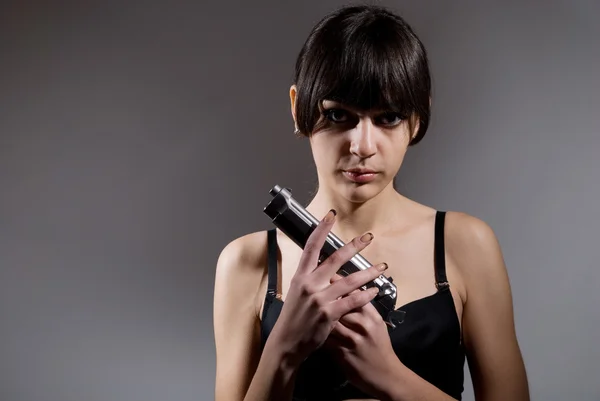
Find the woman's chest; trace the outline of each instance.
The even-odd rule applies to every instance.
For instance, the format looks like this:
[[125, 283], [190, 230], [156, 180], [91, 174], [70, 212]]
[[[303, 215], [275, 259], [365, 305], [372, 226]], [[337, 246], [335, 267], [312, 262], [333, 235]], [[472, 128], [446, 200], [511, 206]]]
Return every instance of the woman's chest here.
[[[392, 279], [397, 288], [397, 294], [396, 307], [400, 307], [431, 296], [437, 292], [436, 281], [436, 269], [444, 268], [449, 283], [451, 288], [451, 292], [459, 322], [461, 321], [464, 295], [464, 285], [457, 268], [450, 260], [445, 260], [444, 266], [436, 265], [434, 258], [434, 241], [416, 235], [402, 239], [392, 238], [375, 238], [372, 244], [359, 253], [372, 264], [386, 262], [389, 267], [384, 274]], [[302, 255], [302, 249], [279, 233], [278, 238], [279, 249], [278, 264], [278, 292], [284, 301], [288, 293]]]

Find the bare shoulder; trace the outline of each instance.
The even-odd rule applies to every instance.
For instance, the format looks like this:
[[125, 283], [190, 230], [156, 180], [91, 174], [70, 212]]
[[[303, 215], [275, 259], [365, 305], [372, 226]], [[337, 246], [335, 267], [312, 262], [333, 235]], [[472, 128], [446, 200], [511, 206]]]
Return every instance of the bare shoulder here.
[[453, 211], [449, 211], [446, 215], [445, 231], [448, 244], [458, 248], [457, 250], [463, 251], [472, 250], [470, 251], [485, 250], [497, 245], [497, 241], [496, 236], [491, 227], [484, 221], [478, 218], [462, 212]]
[[225, 270], [232, 269], [236, 269], [236, 273], [241, 273], [245, 270], [249, 270], [248, 273], [255, 270], [264, 269], [263, 263], [267, 253], [266, 243], [267, 241], [267, 231], [259, 231], [246, 234], [231, 241], [222, 249], [218, 259], [217, 269]]
[[267, 233], [264, 231], [247, 234], [233, 240], [224, 246], [218, 258], [215, 279], [213, 313], [216, 359], [216, 373], [215, 400], [243, 400], [260, 360], [260, 341], [259, 318], [257, 306], [257, 297], [260, 286], [266, 273]]
[[499, 242], [493, 230], [488, 223], [478, 218], [465, 213], [452, 211], [447, 213], [445, 228], [446, 248], [447, 256], [454, 262], [464, 279], [473, 286], [492, 282], [500, 278], [505, 280], [506, 270]]
[[240, 301], [245, 301], [254, 300], [254, 296], [259, 290], [261, 283], [267, 272], [267, 231], [259, 231], [246, 234], [231, 241], [223, 248], [219, 255], [216, 268], [215, 285], [215, 298], [225, 296], [229, 297], [233, 295]]
[[478, 400], [505, 399], [529, 401], [529, 392], [525, 368], [516, 336], [511, 289], [506, 267], [497, 237], [490, 226], [482, 220], [464, 213], [453, 212], [447, 214], [446, 235], [447, 240], [446, 255], [451, 257], [465, 283], [466, 295], [463, 317], [463, 338], [475, 393]]

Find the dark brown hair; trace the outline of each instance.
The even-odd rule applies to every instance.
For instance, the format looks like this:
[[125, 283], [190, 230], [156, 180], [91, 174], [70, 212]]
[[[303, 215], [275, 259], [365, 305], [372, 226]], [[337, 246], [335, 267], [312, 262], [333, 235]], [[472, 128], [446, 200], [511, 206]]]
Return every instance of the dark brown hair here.
[[431, 84], [427, 55], [423, 45], [411, 28], [402, 18], [382, 6], [368, 5], [356, 5], [343, 7], [327, 15], [314, 26], [297, 57], [294, 81], [297, 87], [296, 114], [298, 128], [303, 135], [309, 135], [322, 127], [316, 125], [320, 120], [322, 109], [321, 102], [326, 98], [360, 110], [379, 109], [398, 113], [414, 124], [417, 117], [421, 126], [409, 145], [417, 144], [426, 133], [430, 119], [430, 106]]

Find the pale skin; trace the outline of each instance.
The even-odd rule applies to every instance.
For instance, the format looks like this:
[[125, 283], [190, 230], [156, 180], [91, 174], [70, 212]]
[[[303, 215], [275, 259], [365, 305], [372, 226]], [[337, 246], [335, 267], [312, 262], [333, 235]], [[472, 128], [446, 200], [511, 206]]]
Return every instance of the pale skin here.
[[[434, 209], [409, 199], [393, 189], [393, 179], [401, 165], [411, 136], [418, 131], [418, 123], [411, 132], [408, 121], [378, 110], [361, 112], [330, 101], [323, 102], [326, 113], [331, 122], [309, 138], [319, 181], [319, 190], [306, 208], [313, 216], [324, 217], [332, 207], [338, 214], [329, 222], [322, 222], [311, 237], [313, 250], [302, 250], [278, 230], [277, 237], [280, 253], [280, 296], [286, 303], [261, 355], [260, 348], [260, 318], [266, 291], [267, 244], [265, 231], [248, 234], [233, 241], [224, 248], [217, 263], [215, 287], [214, 320], [217, 361], [215, 401], [290, 400], [296, 371], [302, 360], [318, 346], [327, 347], [342, 364], [354, 385], [385, 401], [449, 400], [453, 399], [408, 369], [394, 354], [385, 324], [369, 301], [375, 294], [355, 290], [382, 272], [376, 269], [384, 262], [389, 266], [384, 274], [393, 277], [398, 289], [398, 306], [434, 293], [433, 265]], [[477, 401], [530, 401], [525, 369], [515, 332], [511, 289], [500, 246], [493, 231], [485, 222], [463, 213], [447, 212], [445, 228], [446, 270], [460, 324]], [[330, 229], [348, 245], [317, 268], [315, 250]], [[358, 251], [376, 265], [372, 268], [341, 280], [335, 273], [338, 266]], [[342, 170], [364, 166], [377, 172], [374, 180], [364, 185], [350, 181]], [[295, 121], [296, 87], [290, 87], [291, 112]], [[367, 232], [375, 237], [365, 244], [358, 239]]]

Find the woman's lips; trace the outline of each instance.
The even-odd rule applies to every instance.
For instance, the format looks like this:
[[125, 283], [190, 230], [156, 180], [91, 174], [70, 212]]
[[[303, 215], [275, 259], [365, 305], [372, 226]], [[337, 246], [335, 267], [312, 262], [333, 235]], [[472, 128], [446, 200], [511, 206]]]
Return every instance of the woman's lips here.
[[343, 171], [344, 176], [348, 178], [350, 180], [354, 182], [361, 183], [365, 183], [374, 180], [377, 174], [376, 172], [370, 172], [362, 173], [350, 171]]

